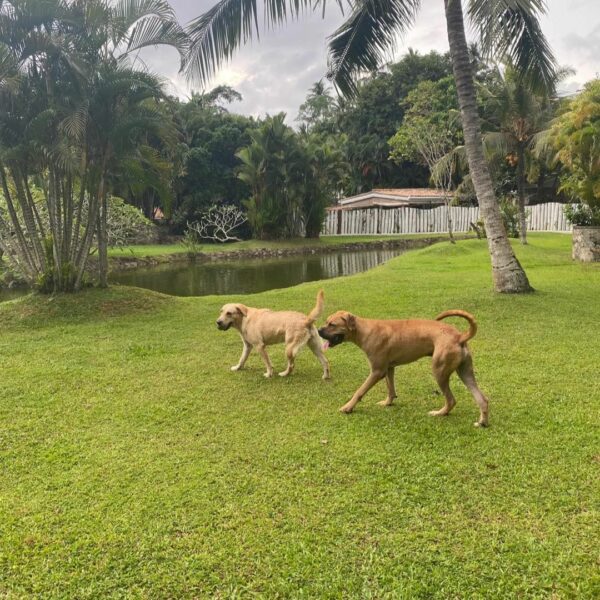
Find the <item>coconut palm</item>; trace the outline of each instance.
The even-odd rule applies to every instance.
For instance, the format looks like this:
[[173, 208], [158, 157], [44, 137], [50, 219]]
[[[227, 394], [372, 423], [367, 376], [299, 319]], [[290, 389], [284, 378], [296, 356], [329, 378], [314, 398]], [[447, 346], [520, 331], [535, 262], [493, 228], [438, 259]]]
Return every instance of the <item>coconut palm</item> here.
[[[512, 65], [508, 64], [503, 70], [497, 68], [492, 81], [486, 86], [481, 86], [481, 93], [489, 123], [493, 131], [484, 134], [484, 144], [488, 153], [505, 158], [511, 166], [516, 166], [517, 174], [517, 195], [519, 219], [519, 235], [522, 245], [527, 243], [526, 233], [525, 188], [527, 176], [527, 164], [532, 162], [534, 148], [538, 135], [549, 127], [555, 111], [557, 100], [543, 91], [536, 91], [524, 83]], [[564, 68], [556, 70], [552, 87], [573, 71]]]
[[[524, 271], [512, 251], [501, 218], [483, 148], [472, 70], [465, 33], [465, 19], [461, 0], [444, 0], [448, 38], [459, 100], [468, 159], [472, 177], [487, 230], [495, 289], [501, 292], [528, 292], [531, 288]], [[330, 77], [343, 94], [350, 95], [356, 92], [357, 75], [377, 69], [388, 52], [394, 49], [397, 39], [413, 25], [421, 4], [421, 0], [349, 0], [350, 14], [339, 29], [333, 33], [329, 41]], [[537, 88], [551, 87], [554, 69], [554, 58], [539, 25], [538, 17], [545, 9], [545, 0], [469, 0], [467, 7], [468, 17], [478, 31], [481, 45], [486, 55], [510, 59], [525, 82]], [[191, 46], [184, 66], [188, 74], [206, 82], [224, 60], [229, 59], [237, 48], [258, 32], [257, 0], [222, 0], [190, 25]], [[265, 5], [265, 21], [276, 25], [290, 18], [297, 18], [303, 9], [325, 8], [325, 0], [269, 0]]]

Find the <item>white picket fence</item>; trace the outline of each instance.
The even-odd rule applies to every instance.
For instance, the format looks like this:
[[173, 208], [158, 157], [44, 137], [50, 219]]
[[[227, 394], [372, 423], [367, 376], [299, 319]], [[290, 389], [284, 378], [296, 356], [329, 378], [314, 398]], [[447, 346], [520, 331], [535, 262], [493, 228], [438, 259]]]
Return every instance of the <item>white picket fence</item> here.
[[[327, 235], [401, 234], [420, 233], [444, 233], [448, 231], [448, 217], [446, 207], [440, 206], [432, 209], [406, 208], [371, 208], [337, 211], [328, 211], [322, 234]], [[564, 205], [559, 203], [546, 203], [527, 207], [528, 217], [528, 231], [544, 231], [567, 232], [572, 229], [564, 215], [563, 209]], [[468, 232], [471, 224], [479, 221], [479, 207], [452, 206], [450, 210], [454, 232]]]

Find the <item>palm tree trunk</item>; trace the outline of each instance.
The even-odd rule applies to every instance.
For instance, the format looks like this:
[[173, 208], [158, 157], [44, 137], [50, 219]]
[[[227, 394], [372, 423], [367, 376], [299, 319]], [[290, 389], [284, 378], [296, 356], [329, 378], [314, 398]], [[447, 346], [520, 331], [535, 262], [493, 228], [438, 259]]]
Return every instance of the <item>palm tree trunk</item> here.
[[492, 266], [492, 273], [495, 291], [505, 293], [521, 293], [533, 291], [524, 270], [515, 256], [507, 236], [493, 188], [489, 167], [485, 158], [473, 76], [466, 40], [461, 0], [444, 0], [450, 51], [457, 88], [467, 155], [470, 171], [486, 230]]
[[518, 162], [517, 167], [518, 204], [519, 228], [520, 241], [522, 245], [527, 245], [527, 228], [525, 204], [525, 150], [521, 142], [519, 143], [517, 151], [517, 158]]
[[108, 207], [107, 194], [104, 185], [104, 178], [102, 175], [102, 193], [99, 201], [98, 228], [97, 232], [98, 242], [99, 285], [104, 288], [108, 287], [108, 243], [107, 220]]

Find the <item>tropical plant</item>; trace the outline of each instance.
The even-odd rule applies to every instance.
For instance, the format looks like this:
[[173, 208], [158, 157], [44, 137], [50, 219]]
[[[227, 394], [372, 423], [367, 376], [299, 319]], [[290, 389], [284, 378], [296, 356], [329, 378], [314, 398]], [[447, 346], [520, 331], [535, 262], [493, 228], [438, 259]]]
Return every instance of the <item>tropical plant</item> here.
[[187, 101], [173, 100], [174, 117], [181, 135], [176, 154], [177, 171], [173, 181], [175, 199], [172, 220], [174, 230], [178, 232], [185, 231], [186, 223], [197, 221], [202, 213], [214, 204], [225, 202], [241, 207], [241, 202], [249, 196], [248, 186], [236, 176], [241, 163], [236, 154], [238, 150], [251, 142], [248, 132], [257, 127], [257, 122], [251, 117], [230, 113], [226, 105], [241, 98], [238, 92], [225, 86], [220, 86], [203, 94], [195, 94]]
[[327, 132], [332, 130], [337, 107], [336, 102], [331, 93], [331, 91], [322, 79], [312, 85], [304, 102], [299, 109], [299, 113], [296, 119], [305, 130], [309, 132], [314, 131]]
[[107, 240], [109, 247], [117, 247], [145, 243], [152, 243], [156, 235], [156, 226], [144, 216], [138, 208], [127, 203], [121, 198], [110, 196], [108, 200], [107, 223]]
[[237, 156], [241, 161], [238, 177], [248, 185], [252, 195], [245, 204], [248, 215], [248, 221], [255, 237], [262, 239], [285, 238], [297, 236], [301, 229], [302, 217], [300, 189], [302, 176], [301, 153], [297, 136], [293, 129], [285, 124], [285, 114], [281, 113], [271, 117], [267, 117], [258, 129], [250, 132], [251, 143], [238, 152]]
[[[0, 5], [0, 45], [6, 85], [0, 88], [0, 181], [2, 188], [0, 216], [0, 244], [8, 261], [29, 283], [47, 291], [67, 291], [80, 289], [88, 257], [95, 242], [98, 247], [101, 285], [107, 284], [108, 197], [115, 180], [132, 158], [143, 158], [147, 135], [165, 136], [168, 130], [155, 105], [163, 96], [160, 80], [133, 64], [132, 54], [149, 45], [172, 44], [183, 50], [187, 38], [176, 23], [173, 11], [165, 0], [76, 0], [70, 3], [59, 0], [13, 0]], [[34, 182], [43, 190], [43, 202], [36, 201], [32, 192]]]
[[347, 164], [344, 159], [343, 153], [340, 149], [340, 143], [336, 136], [312, 133], [304, 135], [300, 139], [303, 180], [300, 188], [301, 206], [305, 229], [305, 238], [318, 238], [322, 228], [325, 216], [326, 208], [332, 204], [337, 192], [347, 170]]
[[[514, 254], [503, 226], [482, 144], [480, 122], [477, 107], [472, 65], [466, 40], [462, 0], [444, 0], [449, 45], [461, 112], [465, 143], [471, 174], [487, 230], [495, 290], [502, 292], [524, 292], [532, 290], [525, 273]], [[420, 0], [356, 0], [350, 3], [350, 15], [329, 40], [330, 77], [344, 95], [356, 94], [356, 76], [362, 72], [371, 72], [379, 67], [385, 54], [394, 47], [399, 36], [413, 24], [421, 4]], [[478, 32], [484, 54], [511, 60], [523, 80], [537, 88], [551, 88], [553, 79], [554, 59], [539, 25], [538, 17], [545, 7], [544, 0], [469, 0], [468, 15]], [[190, 25], [191, 44], [184, 66], [189, 74], [205, 82], [224, 60], [228, 59], [240, 45], [250, 39], [258, 27], [256, 0], [222, 0]], [[275, 24], [298, 16], [303, 9], [324, 7], [324, 0], [273, 0], [265, 4], [266, 21]]]
[[431, 181], [436, 188], [442, 191], [446, 210], [448, 230], [450, 241], [454, 244], [453, 227], [450, 208], [456, 168], [454, 160], [443, 160], [457, 144], [462, 143], [462, 133], [458, 111], [455, 105], [456, 94], [453, 77], [447, 77], [436, 82], [426, 81], [419, 84], [408, 96], [406, 102], [408, 107], [401, 126], [389, 142], [392, 160], [415, 160], [428, 168]]
[[576, 206], [567, 209], [567, 215], [574, 225], [600, 225], [600, 79], [595, 79], [587, 84], [582, 92], [570, 102], [565, 112], [555, 120], [549, 134], [549, 138], [556, 151], [556, 159], [566, 168], [566, 174], [562, 177], [561, 187], [575, 202]]
[[[557, 100], [545, 90], [537, 91], [526, 84], [512, 65], [507, 63], [503, 69], [497, 68], [488, 76], [487, 83], [479, 88], [487, 125], [492, 130], [484, 133], [484, 144], [488, 155], [494, 155], [503, 158], [509, 166], [516, 169], [516, 192], [519, 226], [519, 237], [522, 244], [527, 244], [526, 205], [525, 188], [529, 175], [535, 175], [538, 170], [535, 148], [538, 136], [548, 128], [556, 110]], [[551, 87], [555, 88], [559, 81], [571, 71], [567, 69], [559, 69], [555, 71]]]

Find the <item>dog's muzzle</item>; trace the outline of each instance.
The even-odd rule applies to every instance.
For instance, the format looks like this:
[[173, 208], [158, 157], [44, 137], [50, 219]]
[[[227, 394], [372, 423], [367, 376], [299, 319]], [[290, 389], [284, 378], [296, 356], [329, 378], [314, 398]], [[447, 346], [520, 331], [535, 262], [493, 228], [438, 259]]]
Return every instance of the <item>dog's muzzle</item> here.
[[333, 347], [340, 344], [344, 341], [345, 335], [341, 333], [335, 334], [329, 334], [322, 328], [318, 330], [318, 335], [329, 342], [329, 347]]
[[220, 321], [216, 321], [217, 326], [219, 330], [226, 331], [231, 327], [231, 323], [224, 324], [224, 323]]

